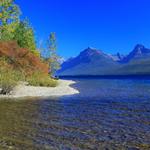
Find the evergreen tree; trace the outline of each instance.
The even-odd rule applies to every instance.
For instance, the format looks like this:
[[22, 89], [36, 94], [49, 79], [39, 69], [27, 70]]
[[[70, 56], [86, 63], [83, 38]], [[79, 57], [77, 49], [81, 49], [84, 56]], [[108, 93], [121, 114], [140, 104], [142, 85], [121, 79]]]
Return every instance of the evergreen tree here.
[[0, 0], [0, 40], [1, 40], [5, 41], [12, 40], [13, 36], [13, 33], [17, 24], [19, 21], [20, 11], [19, 7], [15, 4], [14, 0]]
[[35, 38], [33, 28], [30, 26], [28, 21], [26, 20], [22, 21], [17, 25], [17, 26], [14, 33], [14, 38], [13, 38], [16, 42], [17, 40], [17, 42], [20, 47], [29, 49], [31, 52], [36, 53], [37, 53], [36, 48]]
[[18, 5], [15, 4], [14, 0], [1, 0], [0, 3], [0, 25], [3, 26], [7, 25], [13, 22], [15, 22], [19, 20], [20, 13], [20, 9], [19, 9]]

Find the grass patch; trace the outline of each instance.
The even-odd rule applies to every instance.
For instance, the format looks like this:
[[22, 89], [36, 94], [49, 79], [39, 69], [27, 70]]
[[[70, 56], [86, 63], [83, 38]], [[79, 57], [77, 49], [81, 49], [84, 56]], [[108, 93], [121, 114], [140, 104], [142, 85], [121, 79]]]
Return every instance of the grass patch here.
[[33, 73], [32, 76], [28, 77], [27, 76], [27, 81], [29, 84], [30, 85], [35, 86], [39, 86], [52, 87], [56, 87], [58, 84], [57, 80], [55, 80], [51, 78], [50, 79], [50, 75], [49, 77], [48, 75], [37, 72]]

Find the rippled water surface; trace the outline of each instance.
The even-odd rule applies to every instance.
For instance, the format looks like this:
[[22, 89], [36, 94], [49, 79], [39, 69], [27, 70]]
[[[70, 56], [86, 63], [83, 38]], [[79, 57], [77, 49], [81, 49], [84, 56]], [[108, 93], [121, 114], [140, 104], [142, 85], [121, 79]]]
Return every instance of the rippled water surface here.
[[0, 100], [0, 150], [14, 149], [15, 150], [78, 150], [136, 150], [150, 150], [150, 80], [99, 80], [85, 80], [81, 80], [77, 80], [77, 83], [71, 86], [80, 91], [80, 94], [72, 96], [66, 97], [43, 100], [30, 99], [24, 100], [18, 100], [14, 101], [10, 100]]

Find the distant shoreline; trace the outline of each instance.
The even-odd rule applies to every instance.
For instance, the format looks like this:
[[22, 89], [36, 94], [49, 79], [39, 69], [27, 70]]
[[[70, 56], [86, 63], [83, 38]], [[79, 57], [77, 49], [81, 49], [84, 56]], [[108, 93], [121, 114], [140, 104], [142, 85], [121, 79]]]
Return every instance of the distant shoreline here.
[[134, 75], [71, 75], [61, 76], [57, 76], [61, 79], [85, 79], [83, 78], [88, 79], [95, 79], [93, 78], [98, 79], [150, 79], [150, 74], [148, 75], [149, 74], [145, 75], [136, 75], [132, 74]]
[[75, 84], [75, 82], [71, 80], [58, 80], [58, 86], [56, 87], [38, 87], [32, 86], [20, 85], [14, 88], [14, 90], [13, 90], [11, 95], [0, 95], [0, 99], [13, 99], [24, 98], [22, 99], [27, 98], [42, 98], [59, 97], [72, 95], [80, 93], [77, 90], [71, 87], [69, 87], [73, 84]]

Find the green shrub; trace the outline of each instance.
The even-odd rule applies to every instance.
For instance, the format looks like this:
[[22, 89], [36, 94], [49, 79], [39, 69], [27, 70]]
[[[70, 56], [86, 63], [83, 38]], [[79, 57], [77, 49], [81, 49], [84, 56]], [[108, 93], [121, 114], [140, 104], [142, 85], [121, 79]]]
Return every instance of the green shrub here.
[[8, 64], [8, 60], [6, 58], [2, 57], [0, 57], [0, 94], [9, 94], [16, 85], [17, 85], [18, 81], [25, 79], [23, 78], [23, 74], [20, 72], [13, 69], [11, 65]]
[[0, 68], [0, 87], [1, 91], [0, 89], [0, 94], [9, 94], [16, 85], [17, 85], [18, 81], [20, 81], [22, 76], [21, 73], [18, 72], [8, 68], [7, 69], [5, 68]]
[[36, 72], [32, 74], [33, 75], [27, 78], [27, 83], [28, 81], [29, 85], [35, 86], [39, 86], [52, 87], [56, 87], [57, 85], [57, 81], [53, 79], [51, 79], [48, 75], [37, 72]]

